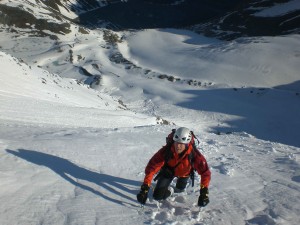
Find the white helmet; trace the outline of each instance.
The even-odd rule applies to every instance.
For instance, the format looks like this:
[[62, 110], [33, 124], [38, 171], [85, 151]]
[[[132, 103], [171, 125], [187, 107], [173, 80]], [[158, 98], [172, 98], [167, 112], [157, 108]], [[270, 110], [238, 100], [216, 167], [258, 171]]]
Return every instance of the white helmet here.
[[192, 137], [191, 133], [189, 129], [184, 127], [181, 127], [177, 129], [174, 134], [173, 139], [175, 142], [184, 143], [182, 144], [187, 144], [191, 141]]

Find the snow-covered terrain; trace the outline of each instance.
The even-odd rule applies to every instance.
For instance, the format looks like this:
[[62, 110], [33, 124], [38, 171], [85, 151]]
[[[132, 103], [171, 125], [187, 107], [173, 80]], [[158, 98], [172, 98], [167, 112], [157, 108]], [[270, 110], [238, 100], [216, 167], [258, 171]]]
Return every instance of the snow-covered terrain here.
[[279, 4], [275, 4], [274, 6], [264, 9], [257, 13], [255, 13], [256, 16], [269, 17], [273, 17], [286, 14], [286, 13], [296, 11], [300, 9], [300, 2], [296, 0], [292, 0], [284, 3]]
[[[76, 25], [72, 24], [70, 34], [58, 35], [58, 40], [30, 36], [26, 34], [26, 29], [13, 33], [2, 31], [0, 38], [0, 225], [73, 224], [87, 225], [97, 224], [261, 224], [299, 225], [300, 221], [300, 141], [299, 136], [300, 116], [300, 35], [269, 37], [242, 38], [228, 42], [206, 37], [184, 30], [167, 29], [147, 30], [132, 32], [108, 33], [119, 37], [118, 41], [112, 44], [105, 38], [105, 30], [97, 30], [81, 33]], [[144, 176], [144, 169], [151, 156], [164, 144], [166, 135], [177, 126], [187, 126], [196, 133], [200, 141], [200, 150], [205, 155], [212, 172], [212, 179], [210, 187], [210, 204], [200, 209], [196, 205], [199, 194], [199, 176], [193, 186], [189, 185], [184, 195], [172, 196], [169, 200], [159, 203], [150, 198], [143, 210], [135, 199]]]
[[92, 0], [84, 1], [86, 0], [81, 1], [75, 0], [55, 0], [51, 1], [27, 0], [18, 1], [18, 0], [13, 1], [9, 0], [2, 0], [0, 4], [15, 7], [19, 7], [27, 11], [34, 12], [34, 16], [39, 19], [47, 19], [50, 23], [53, 19], [54, 21], [60, 23], [62, 18], [53, 18], [53, 12], [57, 12], [67, 18], [71, 19], [75, 19], [79, 14], [102, 7], [107, 5], [107, 1], [103, 0]]

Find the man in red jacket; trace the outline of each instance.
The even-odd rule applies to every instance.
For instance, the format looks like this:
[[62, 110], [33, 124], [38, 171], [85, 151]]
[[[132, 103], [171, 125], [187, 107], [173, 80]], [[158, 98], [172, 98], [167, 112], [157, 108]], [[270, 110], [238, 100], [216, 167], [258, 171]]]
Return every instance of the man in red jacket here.
[[[172, 143], [161, 148], [149, 161], [145, 169], [145, 178], [140, 191], [137, 195], [137, 199], [141, 204], [145, 204], [148, 197], [148, 192], [154, 175], [159, 172], [156, 186], [153, 193], [153, 198], [156, 200], [160, 200], [168, 198], [171, 194], [170, 190], [168, 188], [174, 178], [177, 177], [176, 187], [174, 189], [175, 192], [183, 192], [187, 184], [190, 174], [193, 169], [196, 170], [201, 177], [200, 190], [200, 195], [198, 199], [198, 206], [203, 207], [209, 203], [208, 192], [208, 188], [211, 178], [211, 174], [205, 158], [198, 150], [193, 147], [194, 143], [194, 138], [192, 133], [188, 128], [180, 127], [175, 132], [171, 138], [174, 139]], [[192, 154], [193, 156], [193, 160], [190, 159]]]

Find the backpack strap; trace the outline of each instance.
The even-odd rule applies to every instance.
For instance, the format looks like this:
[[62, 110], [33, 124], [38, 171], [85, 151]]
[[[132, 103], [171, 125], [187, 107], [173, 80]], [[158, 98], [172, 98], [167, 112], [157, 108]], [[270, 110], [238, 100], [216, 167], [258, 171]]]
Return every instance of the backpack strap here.
[[194, 181], [195, 173], [194, 162], [195, 156], [194, 158], [195, 151], [194, 153], [195, 149], [195, 144], [193, 144], [193, 149], [192, 151], [188, 156], [189, 161], [191, 165], [190, 177], [192, 182], [192, 187], [194, 187]]
[[191, 132], [193, 139], [193, 144], [192, 142], [193, 149], [191, 153], [189, 155], [189, 161], [191, 165], [191, 168], [190, 177], [192, 181], [192, 187], [194, 187], [195, 170], [194, 166], [195, 156], [196, 153], [194, 152], [199, 152], [198, 148], [197, 148], [195, 143], [195, 139], [200, 143], [199, 139], [196, 136], [192, 130]]

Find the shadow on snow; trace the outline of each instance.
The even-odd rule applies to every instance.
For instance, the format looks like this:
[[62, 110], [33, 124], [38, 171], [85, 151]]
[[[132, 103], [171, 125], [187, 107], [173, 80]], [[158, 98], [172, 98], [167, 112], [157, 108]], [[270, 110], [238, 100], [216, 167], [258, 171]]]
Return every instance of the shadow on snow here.
[[300, 128], [300, 122], [299, 118], [300, 112], [300, 92], [294, 87], [300, 87], [300, 80], [289, 85], [270, 88], [236, 88], [201, 90], [189, 90], [183, 92], [191, 96], [189, 100], [176, 104], [182, 107], [197, 110], [224, 114], [223, 118], [217, 126], [211, 127], [212, 131], [218, 134], [237, 132], [245, 132], [261, 139], [274, 142], [300, 147], [300, 140], [298, 136]]
[[[122, 193], [126, 192], [131, 195], [136, 193], [137, 188], [135, 187], [140, 185], [140, 182], [132, 180], [126, 179], [104, 174], [94, 172], [79, 166], [73, 163], [66, 159], [56, 156], [40, 152], [31, 150], [19, 149], [16, 151], [6, 149], [7, 152], [34, 164], [47, 167], [52, 170], [63, 178], [68, 181], [72, 184], [83, 189], [91, 192], [109, 201], [122, 205], [127, 205], [136, 206], [136, 205], [116, 199], [117, 198], [120, 199], [120, 197], [128, 200], [132, 202], [136, 202], [135, 197], [134, 199]], [[116, 198], [110, 197], [91, 187], [85, 184], [79, 182], [79, 180], [87, 181], [95, 184], [104, 189], [117, 196]], [[123, 190], [121, 192], [117, 190]], [[73, 177], [74, 179], [70, 178]]]

